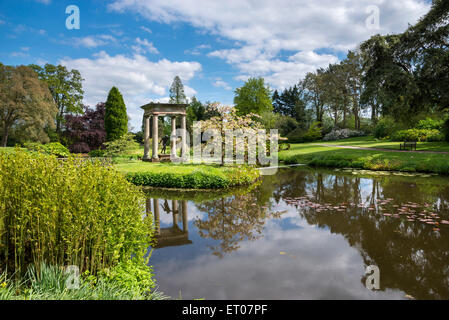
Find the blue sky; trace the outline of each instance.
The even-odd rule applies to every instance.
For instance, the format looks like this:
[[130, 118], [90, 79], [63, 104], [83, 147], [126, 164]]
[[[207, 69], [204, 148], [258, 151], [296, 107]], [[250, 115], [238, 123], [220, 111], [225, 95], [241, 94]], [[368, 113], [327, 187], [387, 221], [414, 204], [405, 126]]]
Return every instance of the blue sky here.
[[[292, 85], [309, 72], [344, 58], [347, 50], [356, 48], [357, 44], [374, 34], [400, 32], [429, 10], [429, 1], [421, 0], [297, 0], [293, 1], [243, 0], [216, 1], [212, 0], [37, 0], [0, 0], [0, 62], [11, 65], [28, 64], [62, 64], [80, 71], [84, 79], [85, 103], [92, 106], [106, 99], [108, 90], [115, 84], [124, 95], [133, 128], [138, 128], [141, 116], [140, 106], [151, 101], [167, 101], [169, 85], [177, 74], [182, 78], [188, 96], [196, 95], [201, 101], [216, 101], [226, 104], [232, 104], [235, 89], [251, 76], [263, 76], [272, 88], [282, 88]], [[80, 30], [66, 29], [66, 8], [71, 4], [80, 8]]]

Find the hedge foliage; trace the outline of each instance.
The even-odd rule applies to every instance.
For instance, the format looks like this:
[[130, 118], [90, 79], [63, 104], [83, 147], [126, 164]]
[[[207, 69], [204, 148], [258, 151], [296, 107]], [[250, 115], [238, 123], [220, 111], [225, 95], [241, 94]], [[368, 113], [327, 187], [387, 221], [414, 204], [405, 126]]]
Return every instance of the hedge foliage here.
[[158, 172], [154, 171], [142, 172], [131, 172], [126, 174], [126, 178], [135, 185], [156, 187], [171, 188], [202, 189], [217, 189], [249, 184], [255, 181], [259, 176], [259, 172], [257, 169], [243, 166], [241, 167], [230, 167], [223, 171], [213, 170], [209, 171], [203, 168], [197, 169], [189, 173], [179, 172]]
[[410, 129], [406, 130], [401, 130], [394, 133], [391, 137], [391, 141], [408, 141], [429, 142], [433, 142], [444, 141], [444, 136], [439, 130], [435, 129]]
[[128, 182], [121, 173], [96, 161], [84, 161], [80, 158], [70, 157], [64, 161], [59, 160], [54, 156], [49, 156], [39, 153], [31, 153], [17, 149], [14, 152], [0, 155], [0, 268], [21, 274], [31, 265], [39, 266], [43, 263], [54, 265], [78, 265], [82, 271], [88, 270], [92, 273], [114, 265], [134, 255], [143, 256], [147, 247], [151, 242], [153, 231], [153, 221], [151, 215], [143, 217], [145, 197], [142, 191]]
[[63, 158], [70, 156], [70, 152], [65, 146], [58, 142], [54, 142], [46, 144], [43, 144], [30, 142], [23, 144], [25, 148], [31, 151], [40, 152], [49, 155], [54, 155], [58, 157]]

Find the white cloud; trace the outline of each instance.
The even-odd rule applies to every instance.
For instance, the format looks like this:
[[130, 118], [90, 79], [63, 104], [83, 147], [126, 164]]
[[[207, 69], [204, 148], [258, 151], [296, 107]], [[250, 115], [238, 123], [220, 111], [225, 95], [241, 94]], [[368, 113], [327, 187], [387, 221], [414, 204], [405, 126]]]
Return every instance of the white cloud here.
[[228, 83], [224, 81], [220, 78], [218, 77], [217, 79], [216, 77], [213, 83], [212, 82], [213, 86], [217, 87], [221, 87], [225, 89], [226, 90], [231, 90], [232, 88]]
[[[222, 58], [239, 69], [242, 77], [249, 71], [250, 75], [261, 74], [279, 83], [277, 79], [283, 75], [290, 77], [292, 68], [299, 71], [309, 69], [303, 65], [308, 63], [313, 70], [324, 60], [335, 60], [327, 55], [317, 55], [316, 52], [325, 48], [332, 52], [345, 52], [376, 33], [386, 34], [405, 30], [409, 24], [415, 23], [417, 19], [428, 11], [430, 4], [424, 0], [322, 0], [318, 1], [302, 0], [281, 0], [277, 1], [265, 0], [256, 1], [244, 0], [213, 1], [205, 0], [116, 0], [109, 5], [110, 9], [120, 12], [131, 11], [139, 14], [149, 20], [165, 23], [186, 22], [202, 31], [238, 42], [240, 44], [228, 49], [215, 51], [210, 56]], [[365, 10], [372, 5], [379, 7], [380, 17], [379, 31], [370, 29], [365, 22], [370, 14]], [[274, 66], [280, 59], [279, 55], [284, 52], [290, 53], [290, 59], [278, 67]], [[307, 55], [313, 56], [317, 60], [310, 60]], [[199, 51], [192, 51], [196, 55]], [[298, 74], [296, 80], [300, 79]]]
[[152, 32], [152, 30], [144, 26], [141, 26], [140, 29], [144, 30], [146, 32], [151, 34]]
[[[85, 90], [84, 103], [88, 105], [93, 106], [99, 102], [105, 101], [109, 90], [114, 86], [118, 87], [124, 97], [131, 120], [131, 125], [135, 128], [140, 129], [142, 113], [139, 107], [147, 103], [152, 99], [163, 99], [167, 95], [169, 87], [175, 76], [179, 75], [183, 82], [186, 83], [196, 75], [201, 69], [201, 65], [197, 62], [179, 62], [162, 59], [156, 62], [151, 61], [142, 55], [136, 54], [131, 57], [122, 55], [110, 56], [106, 52], [102, 51], [91, 58], [72, 59], [66, 58], [58, 62], [66, 66], [70, 69], [76, 69], [80, 71], [84, 79], [83, 86]], [[197, 91], [185, 84], [185, 91], [188, 96], [194, 95]]]
[[137, 45], [132, 46], [132, 48], [136, 53], [141, 54], [149, 53], [158, 54], [159, 52], [154, 46], [152, 42], [150, 42], [146, 39], [135, 38], [137, 39], [136, 40]]
[[36, 1], [47, 5], [51, 3], [51, 0], [36, 0]]
[[118, 40], [116, 38], [110, 35], [107, 35], [104, 34], [100, 35], [94, 35], [83, 37], [78, 37], [72, 38], [69, 40], [63, 40], [62, 42], [65, 44], [69, 44], [78, 47], [94, 48], [112, 43], [114, 43]]
[[200, 55], [202, 50], [210, 49], [211, 47], [210, 45], [206, 44], [202, 44], [197, 46], [192, 49], [185, 50], [184, 53], [187, 54], [196, 55]]

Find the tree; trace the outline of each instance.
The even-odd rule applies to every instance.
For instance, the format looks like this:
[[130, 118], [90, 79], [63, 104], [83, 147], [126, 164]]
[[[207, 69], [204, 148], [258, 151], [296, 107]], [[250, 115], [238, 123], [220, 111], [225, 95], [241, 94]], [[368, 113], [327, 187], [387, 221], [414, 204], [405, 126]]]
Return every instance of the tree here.
[[317, 121], [322, 126], [323, 118], [324, 114], [326, 110], [326, 103], [324, 74], [325, 70], [321, 68], [314, 73], [308, 73], [304, 79], [305, 97], [306, 101], [310, 106], [314, 112]]
[[66, 114], [75, 113], [83, 113], [83, 106], [82, 101], [84, 92], [82, 88], [82, 82], [83, 80], [79, 71], [75, 70], [68, 71], [66, 67], [61, 65], [56, 66], [49, 64], [47, 64], [43, 67], [36, 65], [30, 65], [31, 68], [38, 74], [40, 79], [45, 81], [47, 84], [58, 110], [56, 118], [56, 131], [59, 135], [62, 131], [62, 127]]
[[47, 126], [54, 126], [54, 117], [56, 116], [57, 110], [50, 93], [47, 84], [39, 79], [37, 75], [31, 68], [24, 66], [6, 66], [0, 63], [0, 112], [1, 146], [6, 147], [11, 128], [20, 127], [21, 131], [26, 132], [29, 140], [38, 140], [42, 142], [48, 141], [48, 137], [43, 129]]
[[248, 114], [253, 113], [260, 115], [265, 112], [274, 110], [272, 105], [270, 88], [264, 83], [264, 79], [260, 77], [261, 78], [249, 78], [242, 87], [236, 89], [235, 92], [234, 102], [236, 110], [238, 115], [244, 115]]
[[88, 153], [89, 151], [99, 149], [106, 140], [106, 133], [104, 124], [105, 122], [105, 103], [98, 103], [95, 110], [86, 106], [85, 109], [84, 114], [79, 116], [75, 115], [66, 115], [66, 129], [65, 133], [72, 142], [70, 148], [71, 152]]
[[105, 120], [104, 124], [106, 132], [106, 141], [112, 141], [120, 138], [128, 132], [128, 118], [125, 104], [122, 96], [117, 87], [113, 87], [109, 92], [105, 106]]
[[178, 104], [182, 104], [187, 102], [187, 100], [186, 96], [184, 92], [184, 87], [181, 80], [179, 76], [175, 76], [175, 77], [172, 84], [170, 88], [170, 98], [169, 103]]
[[302, 129], [305, 129], [306, 125], [305, 104], [303, 97], [303, 93], [302, 82], [289, 88], [284, 89], [280, 96], [277, 90], [273, 93], [273, 102], [274, 112], [284, 116], [286, 116], [294, 118]]

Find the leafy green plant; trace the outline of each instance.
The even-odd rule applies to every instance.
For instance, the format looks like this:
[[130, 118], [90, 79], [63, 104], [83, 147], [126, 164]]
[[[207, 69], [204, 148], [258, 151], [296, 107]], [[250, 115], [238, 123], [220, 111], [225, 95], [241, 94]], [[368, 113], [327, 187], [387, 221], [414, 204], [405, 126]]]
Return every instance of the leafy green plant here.
[[28, 265], [33, 264], [38, 268], [43, 262], [55, 265], [78, 265], [81, 270], [89, 270], [94, 273], [101, 269], [112, 266], [120, 261], [133, 255], [143, 255], [151, 242], [154, 229], [151, 214], [142, 219], [145, 196], [139, 188], [127, 182], [123, 175], [110, 166], [104, 166], [100, 161], [86, 161], [81, 158], [72, 156], [63, 161], [59, 160], [54, 156], [49, 156], [39, 153], [31, 153], [17, 149], [11, 153], [0, 155], [0, 269], [9, 270], [21, 275], [26, 269]]
[[39, 152], [49, 155], [54, 155], [58, 157], [63, 158], [68, 157], [70, 154], [69, 150], [59, 142], [53, 142], [46, 144], [42, 144], [30, 142], [24, 144], [24, 147], [30, 151]]
[[4, 273], [0, 278], [0, 300], [112, 300], [161, 300], [169, 298], [155, 289], [154, 277], [152, 273], [151, 268], [146, 266], [142, 261], [128, 260], [126, 269], [120, 264], [113, 268], [112, 275], [105, 275], [108, 270], [99, 272], [97, 275], [90, 274], [88, 271], [80, 276], [76, 287], [68, 288], [67, 284], [70, 280], [70, 274], [65, 272], [65, 268], [52, 265], [42, 264], [37, 268], [33, 265], [29, 266], [24, 276], [19, 280], [15, 280]]
[[106, 147], [104, 151], [104, 156], [118, 156], [123, 155], [129, 152], [138, 148], [139, 148], [139, 144], [134, 141], [134, 135], [131, 133], [127, 133], [120, 138], [113, 141], [108, 142], [104, 143], [105, 147]]
[[423, 120], [420, 120], [416, 126], [415, 127], [416, 129], [429, 130], [436, 130], [441, 131], [443, 126], [444, 120], [442, 119], [437, 119], [427, 118]]
[[394, 133], [390, 138], [394, 141], [409, 141], [430, 142], [444, 141], [444, 136], [439, 130], [433, 129], [427, 130], [429, 129], [410, 129], [406, 130], [401, 130]]
[[97, 150], [92, 150], [87, 154], [91, 157], [104, 157], [105, 155], [105, 151], [101, 149], [95, 149]]
[[387, 116], [380, 119], [375, 126], [373, 132], [374, 136], [379, 139], [387, 137], [392, 135], [395, 131], [399, 130], [399, 125], [398, 125], [396, 120], [395, 120], [391, 117]]

